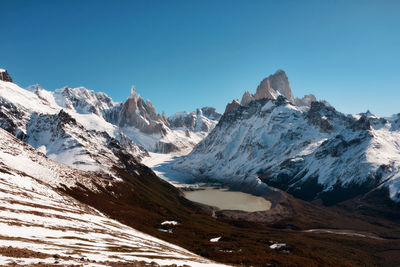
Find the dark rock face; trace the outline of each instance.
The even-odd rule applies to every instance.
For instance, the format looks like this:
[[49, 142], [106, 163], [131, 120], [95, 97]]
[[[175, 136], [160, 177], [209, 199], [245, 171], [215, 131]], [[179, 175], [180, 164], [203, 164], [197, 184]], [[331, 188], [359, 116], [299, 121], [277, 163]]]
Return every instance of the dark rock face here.
[[23, 140], [26, 138], [26, 134], [23, 130], [23, 123], [18, 119], [21, 118], [27, 117], [27, 114], [23, 111], [14, 105], [1, 99], [0, 100], [0, 127], [4, 129], [15, 136], [21, 140]]
[[[219, 121], [222, 115], [215, 110], [217, 109], [210, 107], [205, 107], [196, 110], [196, 112], [187, 113], [187, 112], [178, 113], [168, 118], [169, 123], [171, 128], [185, 128], [190, 131], [196, 131], [209, 132], [214, 126], [209, 124], [211, 123], [207, 123], [208, 120], [215, 121]], [[215, 123], [217, 122], [212, 122]]]
[[202, 107], [201, 110], [204, 116], [210, 119], [215, 120], [219, 120], [221, 118], [222, 114], [218, 113], [215, 108], [211, 107]]
[[371, 125], [369, 119], [365, 116], [364, 115], [360, 117], [360, 119], [353, 123], [351, 127], [352, 127], [353, 131], [360, 131], [365, 130], [365, 131], [373, 129], [371, 127]]
[[349, 141], [346, 141], [342, 135], [337, 135], [335, 138], [327, 140], [328, 141], [323, 142], [319, 148], [316, 152], [314, 156], [318, 159], [325, 158], [329, 156], [334, 158], [338, 158], [340, 157], [347, 151], [352, 147], [355, 147], [359, 145], [365, 140], [362, 140], [369, 137], [367, 136], [360, 136], [360, 138], [356, 138]]
[[194, 127], [195, 121], [195, 114], [192, 113], [185, 116], [178, 117], [174, 119], [169, 119], [169, 120], [171, 127], [177, 128], [184, 127], [191, 129], [195, 128]]
[[8, 82], [13, 82], [13, 81], [9, 74], [8, 74], [7, 70], [0, 69], [0, 80]]
[[338, 116], [338, 114], [336, 110], [332, 107], [327, 105], [323, 102], [312, 102], [309, 110], [306, 115], [307, 120], [312, 124], [318, 127], [324, 132], [329, 132], [333, 130], [334, 128], [329, 119]]

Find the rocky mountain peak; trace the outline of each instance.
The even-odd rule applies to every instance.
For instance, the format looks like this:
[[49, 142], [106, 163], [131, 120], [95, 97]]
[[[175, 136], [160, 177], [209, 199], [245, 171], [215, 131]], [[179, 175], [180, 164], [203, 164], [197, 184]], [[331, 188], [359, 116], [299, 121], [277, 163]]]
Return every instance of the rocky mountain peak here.
[[298, 106], [307, 106], [309, 107], [312, 102], [316, 101], [315, 95], [308, 95], [302, 98], [294, 98], [289, 82], [288, 78], [284, 70], [277, 70], [274, 74], [270, 75], [262, 81], [258, 86], [254, 95], [250, 91], [246, 91], [243, 95], [241, 101], [235, 100], [227, 104], [224, 114], [240, 106], [246, 106], [251, 102], [255, 100], [265, 99], [276, 100], [281, 96], [287, 99], [290, 103], [294, 104], [298, 103]]
[[136, 89], [134, 85], [132, 85], [131, 90], [130, 97], [129, 95], [128, 99], [131, 98], [135, 98], [136, 96]]
[[243, 107], [244, 106], [248, 104], [252, 101], [254, 100], [254, 98], [253, 94], [252, 94], [248, 91], [246, 91], [243, 95], [240, 103]]
[[190, 112], [178, 112], [168, 118], [169, 123], [171, 128], [174, 129], [185, 130], [187, 136], [196, 135], [201, 138], [203, 138], [214, 128], [218, 121], [221, 117], [221, 114], [217, 112], [215, 108], [209, 107], [204, 107], [202, 108], [197, 108], [196, 111]]
[[286, 74], [283, 70], [278, 70], [273, 74], [269, 76], [262, 81], [257, 88], [256, 93], [254, 97], [256, 100], [265, 98], [270, 99], [277, 99], [278, 96], [281, 95], [285, 96], [290, 102], [294, 103], [294, 99], [289, 82], [288, 78]]
[[225, 114], [241, 106], [240, 102], [236, 99], [234, 100], [230, 103], [227, 104], [224, 114]]
[[162, 134], [162, 135], [166, 133], [165, 124], [168, 123], [165, 118], [161, 115], [156, 113], [156, 111], [153, 105], [149, 100], [145, 101], [141, 96], [136, 93], [136, 88], [132, 85], [130, 97], [125, 101], [122, 105], [119, 115], [119, 125], [123, 127], [134, 127], [138, 129], [143, 133], [152, 134], [158, 133]]
[[10, 76], [7, 71], [8, 70], [2, 69], [0, 69], [0, 80], [8, 82], [13, 82], [12, 78]]
[[295, 105], [301, 107], [303, 106], [310, 107], [312, 103], [317, 101], [316, 97], [312, 94], [307, 94], [309, 95], [306, 95], [302, 98], [295, 98], [294, 103]]
[[221, 118], [222, 114], [218, 113], [215, 108], [211, 107], [203, 107], [202, 109], [201, 107], [202, 114], [206, 117], [210, 119], [218, 121]]

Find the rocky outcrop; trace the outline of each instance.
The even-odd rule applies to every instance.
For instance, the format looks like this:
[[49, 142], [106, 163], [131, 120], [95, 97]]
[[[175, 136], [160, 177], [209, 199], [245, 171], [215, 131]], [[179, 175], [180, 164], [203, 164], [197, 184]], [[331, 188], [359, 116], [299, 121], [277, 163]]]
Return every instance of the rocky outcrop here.
[[217, 122], [221, 117], [223, 115], [216, 111], [216, 109], [212, 107], [203, 107], [202, 109], [201, 107], [202, 114], [206, 117], [212, 120], [216, 120]]
[[179, 112], [175, 114], [168, 118], [169, 124], [172, 129], [177, 129], [182, 128], [188, 130], [190, 135], [190, 132], [205, 132], [207, 133], [213, 129], [218, 122], [222, 115], [216, 111], [215, 108], [209, 107], [204, 107], [200, 109], [198, 109], [194, 112], [189, 113], [187, 112]]
[[239, 101], [236, 99], [231, 102], [232, 103], [227, 104], [226, 108], [224, 112], [224, 114], [225, 114], [241, 106]]
[[[54, 98], [58, 105], [64, 108], [69, 109], [75, 109], [78, 113], [85, 114], [93, 113], [99, 116], [103, 116], [104, 113], [112, 109], [118, 105], [109, 97], [104, 93], [96, 93], [92, 90], [87, 89], [83, 87], [73, 88], [65, 87], [60, 89], [55, 90], [54, 94]], [[43, 90], [40, 86], [36, 86], [39, 87], [34, 91], [40, 98]], [[28, 90], [34, 90], [35, 86], [31, 86]]]
[[131, 94], [126, 101], [122, 104], [121, 109], [119, 113], [119, 126], [124, 127], [134, 127], [144, 133], [149, 134], [154, 134], [158, 133], [164, 135], [166, 134], [166, 126], [168, 126], [168, 121], [164, 115], [157, 114], [155, 108], [149, 100], [145, 101], [141, 96], [136, 94], [136, 90], [135, 87], [132, 87]]
[[243, 95], [240, 103], [243, 107], [244, 106], [250, 103], [251, 101], [255, 100], [254, 96], [248, 91], [246, 91]]
[[26, 112], [15, 105], [0, 98], [0, 129], [1, 127], [23, 141], [26, 137], [25, 129], [23, 121], [27, 120], [29, 115]]
[[8, 70], [2, 69], [0, 69], [0, 80], [8, 82], [13, 82], [12, 78], [10, 76], [7, 71]]
[[310, 107], [312, 102], [317, 101], [316, 97], [312, 94], [306, 95], [302, 98], [294, 98], [289, 82], [288, 78], [286, 74], [283, 70], [278, 70], [273, 74], [264, 79], [258, 86], [255, 94], [253, 95], [250, 91], [246, 91], [243, 95], [240, 102], [238, 100], [234, 100], [226, 106], [224, 114], [240, 106], [247, 106], [252, 102], [256, 100], [267, 99], [273, 100], [277, 100], [281, 97], [286, 98], [290, 103], [294, 104], [299, 107]]
[[286, 74], [283, 70], [279, 70], [274, 74], [269, 76], [261, 82], [257, 88], [256, 94], [253, 96], [256, 100], [265, 98], [270, 99], [277, 99], [278, 95], [282, 95], [288, 99], [292, 103], [294, 103], [294, 99], [289, 82], [288, 78]]
[[294, 103], [295, 105], [300, 107], [304, 106], [306, 107], [310, 107], [312, 102], [316, 102], [317, 101], [316, 97], [312, 94], [308, 94], [310, 95], [306, 95], [302, 98], [295, 98]]

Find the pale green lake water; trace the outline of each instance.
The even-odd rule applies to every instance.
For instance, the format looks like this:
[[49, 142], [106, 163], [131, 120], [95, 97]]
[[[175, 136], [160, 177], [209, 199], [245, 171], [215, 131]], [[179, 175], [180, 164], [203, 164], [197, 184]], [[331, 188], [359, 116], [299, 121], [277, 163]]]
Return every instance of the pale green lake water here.
[[185, 191], [185, 197], [190, 200], [196, 202], [212, 206], [215, 206], [223, 210], [239, 210], [248, 212], [263, 211], [271, 209], [271, 202], [262, 197], [260, 197], [241, 192], [229, 191], [226, 189], [204, 188], [204, 189], [192, 191]]

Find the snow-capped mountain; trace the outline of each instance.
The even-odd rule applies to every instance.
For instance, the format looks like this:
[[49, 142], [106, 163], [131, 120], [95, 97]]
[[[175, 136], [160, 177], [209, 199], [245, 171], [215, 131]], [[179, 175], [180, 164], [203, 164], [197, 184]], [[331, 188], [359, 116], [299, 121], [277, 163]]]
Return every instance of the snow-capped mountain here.
[[171, 129], [176, 132], [181, 132], [185, 134], [190, 145], [189, 147], [195, 145], [208, 135], [211, 130], [215, 127], [221, 117], [220, 113], [216, 112], [215, 108], [209, 107], [202, 107], [204, 108], [198, 109], [194, 112], [178, 112], [167, 118]]
[[400, 201], [400, 145], [399, 114], [389, 119], [375, 117], [371, 114], [346, 115], [337, 111], [327, 103], [315, 101], [315, 97], [308, 95], [301, 99], [293, 98], [287, 78], [283, 71], [279, 71], [259, 84], [256, 95], [246, 92], [241, 103], [237, 102], [231, 103], [215, 128], [207, 137], [196, 146], [190, 154], [178, 160], [174, 167], [179, 170], [191, 173], [201, 179], [209, 179], [231, 185], [264, 184], [280, 188], [297, 196], [309, 200], [321, 198], [330, 203], [350, 198], [358, 194], [367, 192], [374, 189], [388, 190], [388, 194], [393, 201]]
[[3, 73], [3, 77], [10, 77], [0, 81], [0, 127], [8, 131], [38, 149], [52, 159], [80, 169], [105, 173], [111, 175], [110, 171], [112, 166], [118, 166], [118, 159], [117, 155], [121, 149], [133, 155], [139, 161], [144, 157], [148, 155], [148, 151], [166, 153], [184, 150], [188, 151], [203, 138], [215, 125], [220, 115], [211, 108], [203, 108], [205, 115], [199, 115], [196, 119], [194, 127], [179, 127], [171, 126], [169, 120], [163, 115], [158, 114], [150, 101], [146, 101], [132, 88], [131, 94], [124, 103], [116, 103], [104, 93], [96, 93], [83, 87], [73, 88], [66, 87], [52, 91], [47, 91], [39, 85], [34, 85], [24, 89], [13, 83], [10, 76]]
[[210, 119], [204, 116], [198, 117], [199, 122], [203, 119], [209, 127], [204, 127], [200, 130], [193, 128], [176, 127], [170, 125], [171, 120], [167, 119], [164, 113], [161, 115], [157, 113], [155, 108], [149, 100], [145, 101], [136, 91], [135, 87], [132, 87], [131, 94], [125, 102], [119, 104], [105, 113], [104, 118], [109, 122], [117, 126], [136, 143], [151, 152], [166, 153], [191, 150], [209, 131], [215, 123], [210, 121]]
[[[0, 81], [0, 126], [14, 135], [38, 149], [52, 159], [75, 167], [84, 170], [96, 171], [110, 174], [111, 167], [119, 164], [116, 154], [121, 150], [126, 150], [139, 160], [148, 153], [138, 146], [131, 140], [117, 127], [105, 121], [103, 117], [96, 114], [86, 112], [92, 108], [81, 103], [85, 102], [69, 93], [81, 93], [83, 89], [72, 90], [68, 88], [54, 92], [49, 92], [37, 86], [28, 90], [23, 89], [13, 83]], [[89, 105], [100, 112], [104, 106], [99, 102]], [[61, 103], [65, 104], [69, 108], [62, 108]], [[75, 109], [74, 103], [79, 108]]]
[[244, 93], [240, 102], [238, 99], [234, 99], [232, 102], [227, 104], [224, 114], [241, 106], [246, 106], [251, 102], [256, 100], [265, 99], [269, 99], [276, 100], [280, 96], [285, 97], [290, 103], [294, 104], [299, 107], [310, 107], [312, 102], [316, 101], [316, 97], [312, 94], [306, 95], [302, 98], [294, 98], [287, 75], [283, 70], [278, 70], [273, 74], [261, 81], [256, 90], [255, 95], [248, 91]]
[[215, 126], [218, 122], [222, 115], [215, 110], [215, 108], [209, 107], [202, 107], [204, 108], [198, 109], [194, 112], [178, 112], [168, 118], [168, 120], [172, 129], [183, 129], [194, 132], [202, 132], [207, 133], [211, 131]]

